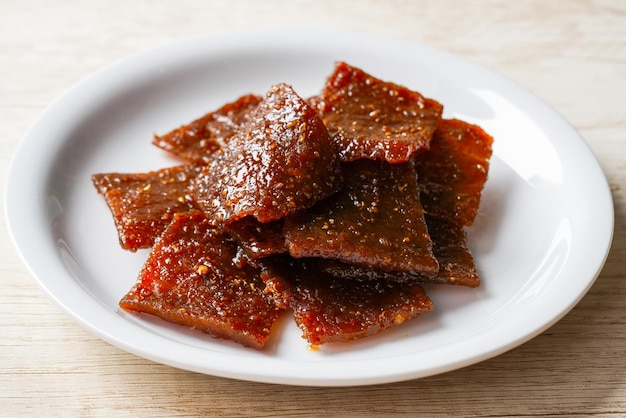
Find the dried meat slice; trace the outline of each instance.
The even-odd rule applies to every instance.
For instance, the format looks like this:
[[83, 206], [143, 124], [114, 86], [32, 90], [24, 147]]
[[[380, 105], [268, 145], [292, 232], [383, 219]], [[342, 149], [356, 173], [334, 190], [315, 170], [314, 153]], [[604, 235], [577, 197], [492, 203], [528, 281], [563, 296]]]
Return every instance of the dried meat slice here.
[[201, 211], [177, 215], [157, 242], [142, 269], [137, 283], [119, 302], [123, 309], [155, 315], [167, 321], [202, 331], [218, 338], [230, 339], [249, 347], [260, 349], [264, 347], [276, 322], [283, 312], [265, 292], [259, 269], [237, 264], [237, 245], [226, 237], [223, 232], [210, 226]]
[[487, 179], [493, 139], [479, 127], [456, 119], [441, 120], [440, 125], [433, 137], [429, 151], [421, 155], [417, 166], [420, 182], [420, 198], [425, 212], [433, 216], [448, 220], [459, 225], [468, 226], [472, 224], [478, 212], [482, 190]]
[[397, 282], [423, 282], [466, 286], [471, 288], [480, 286], [480, 278], [472, 255], [467, 245], [465, 229], [461, 226], [443, 219], [425, 215], [426, 222], [433, 244], [433, 253], [439, 263], [439, 270], [436, 276], [430, 276], [378, 269], [345, 263], [337, 260], [319, 258], [306, 261], [316, 264], [321, 271], [338, 278], [349, 279], [357, 278], [361, 280], [383, 280]]
[[443, 219], [426, 215], [425, 217], [433, 242], [433, 251], [439, 263], [439, 274], [435, 277], [428, 280], [431, 281], [446, 284], [460, 285], [474, 288], [480, 286], [480, 278], [472, 255], [467, 245], [465, 228], [461, 226]]
[[359, 265], [351, 264], [336, 260], [325, 258], [312, 258], [306, 262], [316, 263], [321, 271], [337, 278], [346, 279], [371, 280], [381, 280], [400, 283], [419, 282], [428, 281], [437, 277], [426, 276], [404, 272], [392, 271], [373, 268]]
[[242, 249], [248, 259], [253, 260], [274, 255], [285, 253], [287, 250], [282, 232], [283, 228], [283, 219], [266, 223], [261, 223], [249, 216], [233, 222], [228, 225], [227, 232], [235, 239]]
[[217, 225], [225, 225], [247, 216], [252, 216], [262, 223], [274, 221], [313, 205], [317, 201], [335, 192], [341, 186], [341, 170], [333, 144], [323, 123], [312, 108], [287, 85], [281, 84], [273, 87], [251, 115], [249, 123], [242, 127], [239, 135], [231, 139], [214, 157], [195, 182], [194, 194], [198, 203], [209, 219]]
[[229, 141], [241, 126], [248, 121], [251, 111], [261, 102], [262, 97], [255, 95], [250, 94], [242, 96], [233, 102], [226, 104], [215, 111], [209, 113], [189, 123], [162, 135], [154, 135], [153, 144], [185, 160], [198, 163], [207, 163], [211, 155]]
[[342, 62], [337, 65], [333, 74], [329, 77], [323, 90], [320, 95], [309, 100], [313, 104], [324, 121], [343, 161], [351, 161], [362, 158], [382, 159], [391, 163], [406, 162], [417, 152], [428, 148], [431, 138], [439, 123], [443, 109], [441, 104], [405, 87], [378, 79], [357, 68]]
[[186, 212], [197, 209], [193, 200], [191, 190], [191, 181], [199, 172], [199, 167], [192, 164], [187, 164], [145, 173], [108, 173], [96, 174], [92, 176], [92, 181], [97, 190], [104, 198], [113, 216], [121, 248], [132, 251], [150, 247], [171, 221], [174, 214]]
[[293, 310], [295, 321], [303, 333], [303, 337], [310, 343], [316, 345], [331, 342], [345, 342], [373, 335], [421, 315], [432, 310], [433, 305], [421, 286], [416, 283], [404, 284], [381, 281], [361, 280], [345, 280], [336, 278], [319, 270], [316, 263], [309, 263], [305, 260], [298, 260], [287, 257], [279, 257], [271, 260], [271, 264], [263, 270], [262, 277], [266, 284], [266, 291], [271, 294], [284, 306]]
[[416, 172], [413, 163], [391, 164], [381, 161], [362, 159], [344, 165], [344, 186], [341, 191], [309, 209], [286, 219], [284, 227], [285, 241], [291, 255], [296, 258], [311, 257], [329, 258], [364, 267], [431, 276], [437, 275], [438, 264], [431, 250], [432, 246], [420, 203]]

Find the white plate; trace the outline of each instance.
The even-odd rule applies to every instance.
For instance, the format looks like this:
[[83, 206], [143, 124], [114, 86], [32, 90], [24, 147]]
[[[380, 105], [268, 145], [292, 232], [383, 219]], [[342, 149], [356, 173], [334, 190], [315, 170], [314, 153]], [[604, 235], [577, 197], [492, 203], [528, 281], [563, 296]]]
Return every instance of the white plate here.
[[[428, 376], [476, 363], [504, 352], [536, 336], [564, 316], [590, 288], [603, 265], [613, 234], [613, 206], [606, 179], [590, 150], [575, 130], [543, 102], [513, 83], [492, 72], [450, 54], [399, 40], [328, 30], [237, 32], [205, 37], [163, 47], [114, 64], [76, 85], [49, 107], [23, 138], [10, 169], [6, 197], [6, 212], [11, 232], [23, 259], [44, 291], [78, 322], [103, 339], [129, 352], [164, 364], [208, 374], [255, 381], [290, 384], [331, 386], [373, 384]], [[160, 321], [123, 312], [116, 303], [134, 283], [147, 252], [130, 253], [120, 250], [109, 210], [90, 183], [90, 174], [109, 171], [141, 172], [177, 163], [150, 144], [152, 134], [165, 132], [247, 92], [263, 94], [273, 83], [288, 82], [303, 96], [318, 93], [337, 60], [345, 60], [378, 77], [405, 85], [444, 103], [446, 117], [456, 117], [478, 124], [495, 137], [494, 154], [478, 220], [470, 232], [470, 244], [483, 278], [483, 286], [474, 290], [455, 287], [428, 287], [437, 309], [428, 315], [360, 342], [327, 345], [316, 351], [310, 350], [292, 321], [285, 321], [265, 351], [259, 352]]]

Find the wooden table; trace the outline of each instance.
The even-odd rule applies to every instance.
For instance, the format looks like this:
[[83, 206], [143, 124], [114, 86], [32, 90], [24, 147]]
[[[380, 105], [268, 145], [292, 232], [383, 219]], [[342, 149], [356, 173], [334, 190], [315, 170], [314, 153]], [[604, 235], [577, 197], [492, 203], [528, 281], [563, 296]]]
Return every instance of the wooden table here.
[[626, 416], [626, 194], [624, 187], [626, 170], [626, 3], [620, 0], [574, 1], [343, 1], [321, 0], [314, 1], [244, 0], [197, 2], [191, 0], [153, 1], [3, 0], [0, 4], [0, 155], [2, 197], [9, 161], [21, 137], [47, 105], [72, 84], [96, 70], [119, 59], [156, 46], [198, 35], [244, 28], [296, 27], [333, 27], [394, 36], [447, 50], [500, 72], [529, 89], [563, 114], [587, 141], [601, 163], [612, 189], [616, 213], [615, 239], [604, 270], [580, 304], [556, 325], [531, 341], [503, 355], [463, 369], [423, 379], [385, 385], [348, 388], [306, 388], [244, 382], [193, 373], [150, 362], [120, 350], [87, 333], [44, 296], [19, 259], [9, 237], [3, 216], [0, 223], [0, 416], [301, 416], [312, 415], [341, 416], [436, 415], [473, 416]]

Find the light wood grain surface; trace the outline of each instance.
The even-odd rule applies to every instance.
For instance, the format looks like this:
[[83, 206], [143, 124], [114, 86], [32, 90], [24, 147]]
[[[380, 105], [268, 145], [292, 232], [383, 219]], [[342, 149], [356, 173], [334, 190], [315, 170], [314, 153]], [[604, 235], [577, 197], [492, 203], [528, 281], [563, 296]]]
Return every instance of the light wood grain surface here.
[[333, 27], [394, 36], [450, 51], [510, 77], [552, 105], [581, 133], [601, 163], [611, 187], [616, 213], [614, 243], [604, 269], [589, 293], [564, 319], [537, 338], [505, 354], [479, 364], [437, 376], [394, 384], [348, 388], [306, 388], [243, 382], [182, 371], [138, 358], [92, 336], [60, 311], [36, 286], [12, 245], [3, 216], [0, 231], [0, 416], [369, 416], [412, 415], [435, 416], [626, 416], [626, 191], [626, 4], [623, 0], [571, 1], [409, 1], [395, 0], [335, 1], [221, 0], [208, 1], [58, 0], [54, 1], [4, 0], [0, 2], [0, 186], [4, 192], [9, 160], [22, 136], [46, 106], [67, 88], [103, 66], [146, 49], [198, 35], [247, 28], [294, 27]]

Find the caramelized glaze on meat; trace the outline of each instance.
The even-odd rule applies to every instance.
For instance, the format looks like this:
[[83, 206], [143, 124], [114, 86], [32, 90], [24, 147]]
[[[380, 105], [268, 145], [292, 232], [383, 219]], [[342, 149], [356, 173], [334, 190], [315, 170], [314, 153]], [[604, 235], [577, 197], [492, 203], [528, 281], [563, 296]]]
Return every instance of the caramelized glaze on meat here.
[[420, 202], [416, 170], [411, 162], [393, 165], [384, 162], [363, 159], [343, 165], [345, 182], [342, 190], [311, 208], [285, 220], [285, 238], [290, 254], [294, 257], [319, 257], [330, 258], [357, 265], [379, 269], [412, 273], [430, 276], [437, 275], [438, 264], [431, 251], [432, 244], [426, 227]]
[[325, 87], [319, 96], [310, 99], [322, 117], [335, 143], [342, 161], [351, 161], [361, 158], [380, 159], [393, 163], [406, 162], [418, 151], [427, 149], [432, 136], [439, 123], [443, 108], [441, 104], [405, 87], [378, 79], [359, 69], [342, 62], [337, 65], [335, 71], [328, 79]]
[[478, 287], [480, 284], [480, 278], [472, 255], [467, 245], [465, 228], [447, 220], [427, 215], [425, 218], [433, 241], [433, 251], [439, 263], [439, 273], [433, 278], [429, 279], [429, 281], [446, 284], [461, 285], [469, 287]]
[[487, 179], [493, 139], [479, 127], [459, 120], [442, 120], [431, 142], [430, 150], [422, 155], [417, 166], [420, 180], [421, 200], [424, 209], [428, 214], [445, 219], [460, 225], [468, 226], [472, 224], [478, 211], [482, 190]]
[[244, 95], [236, 100], [223, 106], [217, 110], [209, 113], [191, 122], [163, 135], [154, 135], [153, 144], [185, 160], [203, 164], [207, 163], [213, 153], [218, 150], [231, 139], [243, 124], [248, 121], [252, 110], [259, 104], [262, 98], [256, 95]]
[[312, 344], [322, 344], [330, 342], [345, 342], [373, 335], [430, 311], [434, 306], [419, 283], [402, 284], [382, 281], [360, 280], [345, 280], [337, 278], [320, 271], [316, 264], [285, 257], [279, 257], [268, 261], [269, 266], [263, 270], [262, 276], [266, 284], [266, 291], [274, 296], [280, 304], [293, 310], [295, 321], [303, 333], [303, 337]]
[[98, 173], [91, 178], [113, 214], [121, 246], [131, 251], [153, 246], [134, 287], [119, 301], [122, 309], [149, 314], [260, 350], [265, 346], [281, 314], [290, 309], [305, 339], [312, 344], [351, 341], [381, 332], [434, 309], [422, 286], [423, 282], [479, 287], [481, 280], [466, 241], [466, 230], [475, 220], [489, 167], [493, 139], [480, 128], [462, 121], [441, 119], [442, 105], [400, 85], [383, 81], [347, 64], [339, 62], [320, 94], [305, 101], [287, 84], [274, 85], [265, 96], [246, 95], [164, 135], [154, 137], [153, 144], [191, 163], [142, 174]]
[[141, 248], [148, 248], [152, 246], [155, 240], [162, 232], [172, 219], [175, 213], [187, 212], [196, 208], [190, 191], [191, 181], [199, 171], [197, 166], [189, 164], [150, 172], [129, 174], [117, 173], [96, 174], [92, 176], [92, 181], [98, 192], [102, 194], [113, 216], [121, 247], [127, 250], [135, 251]]
[[227, 228], [227, 232], [238, 242], [248, 259], [252, 260], [269, 256], [285, 253], [287, 250], [283, 234], [283, 219], [266, 223], [261, 223], [252, 217], [249, 216], [230, 223]]
[[249, 123], [242, 128], [242, 133], [228, 142], [196, 179], [194, 193], [197, 202], [210, 220], [219, 225], [224, 225], [247, 216], [252, 216], [261, 222], [275, 221], [311, 205], [339, 189], [341, 180], [340, 166], [332, 142], [320, 118], [289, 86], [283, 84], [272, 87], [264, 101], [254, 110]]
[[264, 285], [260, 277], [260, 271], [249, 266], [237, 264], [237, 245], [228, 239], [222, 231], [211, 227], [201, 212], [176, 215], [151, 252], [140, 274], [138, 282], [119, 302], [123, 309], [155, 315], [173, 323], [190, 327], [220, 338], [227, 338], [260, 350], [267, 341], [274, 325], [283, 311], [263, 292]]

